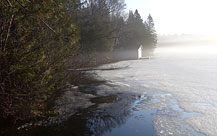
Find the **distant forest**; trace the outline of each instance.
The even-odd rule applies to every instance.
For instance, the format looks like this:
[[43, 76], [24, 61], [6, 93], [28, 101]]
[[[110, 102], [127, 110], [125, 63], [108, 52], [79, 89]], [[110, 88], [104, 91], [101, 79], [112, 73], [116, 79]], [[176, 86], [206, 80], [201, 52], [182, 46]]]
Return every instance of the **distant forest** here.
[[19, 120], [23, 120], [35, 118], [41, 118], [55, 114], [51, 111], [47, 111], [47, 102], [52, 96], [56, 90], [59, 90], [76, 78], [73, 73], [67, 70], [69, 68], [75, 68], [95, 66], [104, 63], [111, 62], [113, 57], [113, 53], [117, 51], [133, 50], [137, 50], [140, 45], [143, 45], [145, 51], [146, 50], [152, 53], [157, 43], [157, 35], [155, 30], [153, 18], [149, 15], [145, 21], [141, 18], [138, 10], [134, 11], [129, 11], [128, 15], [124, 12], [125, 4], [123, 0], [1, 0], [0, 31], [0, 112], [1, 118], [9, 118], [14, 121]]

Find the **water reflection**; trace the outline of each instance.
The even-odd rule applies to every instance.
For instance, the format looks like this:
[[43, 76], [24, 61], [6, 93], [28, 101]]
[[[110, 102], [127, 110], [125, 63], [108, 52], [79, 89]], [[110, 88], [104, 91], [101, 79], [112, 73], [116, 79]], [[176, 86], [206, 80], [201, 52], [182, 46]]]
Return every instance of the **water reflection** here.
[[[119, 93], [113, 94], [109, 96], [103, 96], [94, 98], [90, 101], [96, 104], [86, 109], [82, 109], [74, 115], [67, 120], [57, 124], [51, 126], [43, 127], [39, 127], [33, 128], [27, 131], [23, 130], [20, 131], [16, 134], [13, 133], [13, 135], [33, 136], [130, 136], [134, 135], [138, 136], [167, 135], [177, 134], [182, 135], [198, 135], [203, 136], [203, 134], [197, 132], [184, 122], [184, 119], [201, 115], [198, 113], [187, 113], [177, 105], [177, 102], [173, 98], [171, 94], [164, 93], [160, 91], [154, 89], [150, 89], [150, 90], [146, 88], [146, 93], [142, 95], [138, 93], [127, 92], [123, 93]], [[139, 89], [138, 85], [135, 89]]]
[[132, 94], [128, 93], [128, 94], [124, 93], [126, 94], [120, 94], [116, 96], [112, 95], [113, 96], [100, 97], [99, 99], [95, 98], [93, 101], [98, 103], [96, 105], [92, 106], [89, 108], [82, 110], [81, 110], [74, 115], [68, 120], [63, 122], [60, 124], [51, 126], [34, 128], [22, 134], [25, 134], [23, 135], [42, 136], [46, 136], [50, 135], [55, 136], [98, 136], [102, 135], [106, 133], [110, 133], [114, 128], [119, 128], [121, 125], [126, 124], [127, 120], [131, 117], [133, 111], [132, 109], [132, 105], [135, 100], [139, 98], [137, 94]]

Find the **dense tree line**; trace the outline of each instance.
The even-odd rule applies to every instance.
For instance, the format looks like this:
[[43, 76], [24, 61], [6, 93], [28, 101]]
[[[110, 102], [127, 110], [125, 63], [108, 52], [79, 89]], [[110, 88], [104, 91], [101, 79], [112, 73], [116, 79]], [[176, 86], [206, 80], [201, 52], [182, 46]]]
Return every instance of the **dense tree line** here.
[[[2, 0], [0, 10], [1, 13], [0, 18], [0, 110], [1, 116], [7, 118], [12, 117], [16, 120], [20, 120], [32, 117], [43, 117], [49, 113], [46, 109], [46, 102], [56, 90], [61, 88], [74, 77], [66, 69], [72, 65], [78, 67], [82, 65], [72, 61], [78, 59], [79, 54], [91, 54], [93, 58], [97, 61], [97, 55], [92, 55], [98, 53], [105, 54], [102, 58], [110, 57], [113, 51], [119, 48], [128, 49], [134, 49], [141, 45], [152, 51], [155, 47], [157, 37], [152, 17], [149, 15], [147, 21], [143, 21], [137, 9], [134, 14], [131, 10], [127, 19], [123, 15], [125, 4], [123, 0], [48, 0], [44, 1], [40, 0]], [[84, 63], [82, 61], [78, 63]]]
[[120, 38], [118, 39], [119, 41], [119, 45], [116, 46], [117, 49], [120, 49], [124, 51], [129, 50], [134, 51], [136, 50], [142, 45], [144, 49], [144, 55], [148, 56], [152, 54], [157, 44], [157, 34], [155, 29], [154, 22], [150, 14], [149, 15], [146, 21], [143, 21], [137, 9], [133, 14], [133, 11], [129, 11], [129, 14], [127, 19], [122, 26], [123, 26], [122, 29]]

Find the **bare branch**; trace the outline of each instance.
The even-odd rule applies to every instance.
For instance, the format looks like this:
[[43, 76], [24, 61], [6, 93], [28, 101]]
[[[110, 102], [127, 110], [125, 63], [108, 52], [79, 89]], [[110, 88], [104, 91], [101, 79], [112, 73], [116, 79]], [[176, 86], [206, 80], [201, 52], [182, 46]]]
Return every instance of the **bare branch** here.
[[38, 16], [39, 19], [49, 28], [52, 32], [56, 33], [54, 29], [53, 28], [48, 25], [50, 24], [48, 24], [42, 19]]
[[11, 27], [11, 25], [13, 21], [14, 15], [12, 15], [10, 19], [8, 28], [7, 33], [5, 40], [3, 51], [5, 51], [6, 47], [5, 49], [9, 35]]
[[[37, 16], [40, 20], [41, 21], [45, 24], [45, 26], [49, 28], [52, 32], [56, 33], [54, 29], [53, 28], [49, 26], [50, 25], [43, 20], [43, 19], [38, 16]], [[24, 10], [29, 11], [17, 0], [15, 1], [18, 2], [18, 3]], [[30, 1], [29, 0], [29, 2], [30, 2]]]
[[12, 6], [12, 5], [10, 1], [8, 0], [7, 1], [10, 6], [11, 8]]

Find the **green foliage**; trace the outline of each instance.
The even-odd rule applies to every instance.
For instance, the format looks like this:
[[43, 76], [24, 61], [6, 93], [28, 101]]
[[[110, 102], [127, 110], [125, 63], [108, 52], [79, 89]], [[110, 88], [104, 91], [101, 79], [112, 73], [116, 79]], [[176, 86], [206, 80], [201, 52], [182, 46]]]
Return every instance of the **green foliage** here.
[[65, 0], [57, 1], [50, 0], [46, 1], [42, 1], [34, 0], [30, 1], [20, 0], [19, 1], [13, 0], [8, 1], [4, 0], [1, 3], [1, 22], [2, 29], [1, 29], [0, 62], [0, 101], [1, 105], [0, 110], [4, 117], [12, 116], [18, 119], [24, 119], [35, 115], [40, 116], [46, 107], [45, 102], [56, 88], [63, 86], [67, 80], [65, 70], [67, 65], [68, 57], [72, 54], [76, 47], [75, 45], [79, 38], [79, 29], [75, 24], [70, 14], [68, 14], [66, 8], [62, 5], [66, 2]]

